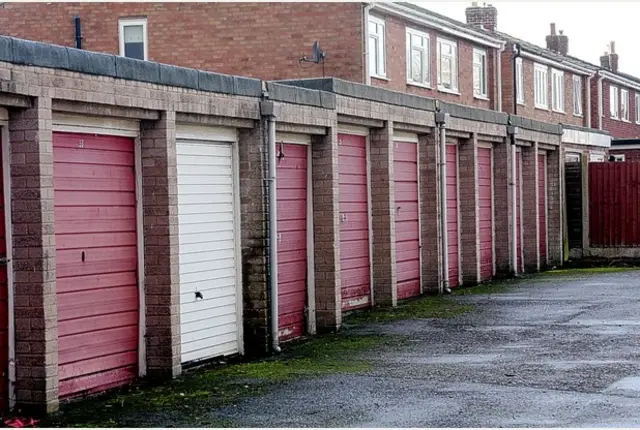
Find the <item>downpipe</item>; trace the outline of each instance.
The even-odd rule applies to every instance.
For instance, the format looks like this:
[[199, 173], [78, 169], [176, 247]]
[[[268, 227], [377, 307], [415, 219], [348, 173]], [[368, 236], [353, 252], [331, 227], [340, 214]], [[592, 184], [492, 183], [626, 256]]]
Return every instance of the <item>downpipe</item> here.
[[442, 254], [442, 274], [441, 293], [451, 294], [449, 281], [448, 237], [447, 228], [448, 217], [447, 214], [447, 172], [446, 160], [447, 156], [446, 147], [446, 123], [450, 114], [442, 112], [435, 112], [435, 120], [439, 136], [440, 166], [440, 207], [441, 215], [440, 219]]
[[512, 216], [513, 220], [512, 225], [512, 247], [513, 251], [512, 258], [512, 263], [514, 270], [514, 274], [517, 278], [519, 269], [517, 264], [518, 260], [517, 256], [518, 252], [517, 246], [518, 242], [517, 235], [518, 237], [517, 212], [517, 176], [516, 129], [514, 126], [508, 126], [508, 134], [510, 135], [511, 153], [511, 175], [512, 179], [511, 183], [512, 211]]
[[274, 102], [269, 101], [262, 101], [260, 105], [262, 115], [266, 117], [267, 127], [267, 170], [265, 179], [268, 189], [268, 248], [270, 311], [270, 326], [271, 348], [275, 352], [280, 354], [281, 350], [279, 345], [278, 324], [279, 319], [278, 306], [278, 279], [277, 252], [278, 250], [277, 215], [276, 172], [276, 115]]

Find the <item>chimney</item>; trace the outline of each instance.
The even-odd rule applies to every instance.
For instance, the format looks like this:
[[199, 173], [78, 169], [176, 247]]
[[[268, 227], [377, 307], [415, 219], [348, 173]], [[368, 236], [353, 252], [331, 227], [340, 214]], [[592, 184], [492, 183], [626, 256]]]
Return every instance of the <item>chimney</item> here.
[[490, 4], [488, 5], [484, 4], [479, 7], [477, 2], [473, 2], [471, 7], [466, 8], [465, 12], [466, 14], [466, 20], [467, 24], [487, 31], [493, 32], [497, 30], [497, 9]]
[[547, 49], [565, 56], [568, 54], [568, 36], [564, 35], [562, 30], [559, 31], [559, 36], [556, 32], [556, 24], [551, 22], [550, 27], [550, 34], [546, 37], [546, 41]]
[[601, 68], [605, 69], [606, 70], [611, 70], [610, 56], [608, 52], [605, 51], [603, 55], [600, 58], [600, 62]]
[[615, 51], [615, 43], [613, 40], [610, 44], [610, 56], [609, 54], [610, 60], [610, 70], [615, 73], [619, 72], [618, 71], [619, 57], [617, 53]]

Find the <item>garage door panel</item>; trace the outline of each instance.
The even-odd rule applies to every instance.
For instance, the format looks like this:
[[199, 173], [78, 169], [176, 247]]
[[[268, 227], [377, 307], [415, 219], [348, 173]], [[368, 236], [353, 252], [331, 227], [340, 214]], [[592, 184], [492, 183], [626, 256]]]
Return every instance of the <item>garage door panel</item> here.
[[482, 281], [489, 280], [493, 275], [493, 232], [492, 191], [492, 172], [491, 170], [492, 148], [478, 148], [478, 181], [479, 217], [480, 267], [480, 276]]
[[186, 342], [182, 344], [183, 352], [183, 360], [186, 362], [200, 359], [203, 356], [211, 356], [230, 355], [238, 352], [237, 331], [237, 327], [231, 332], [223, 333], [224, 330], [216, 332], [214, 329], [214, 336], [207, 338], [202, 338], [193, 342]]
[[[229, 177], [231, 173], [231, 169], [225, 169], [228, 171], [228, 175], [220, 174], [193, 174], [191, 169], [183, 168], [182, 171], [183, 174], [179, 175], [177, 180], [178, 186], [178, 192], [189, 193], [193, 192], [198, 193], [202, 190], [205, 193], [210, 193], [214, 192], [222, 187], [227, 191], [233, 184], [233, 179]], [[198, 188], [189, 187], [189, 185], [198, 185]]]
[[540, 258], [541, 266], [544, 267], [547, 262], [547, 195], [546, 197], [547, 189], [546, 165], [547, 159], [546, 154], [538, 154], [538, 191], [539, 199], [538, 203], [539, 219], [540, 243], [539, 241], [540, 253]]
[[95, 151], [114, 151], [117, 153], [133, 153], [134, 149], [131, 144], [131, 139], [126, 137], [114, 136], [91, 134], [56, 132], [55, 135], [56, 142], [55, 143], [56, 148], [65, 150], [70, 149], [76, 150], [81, 149], [95, 153]]
[[58, 347], [59, 353], [59, 357], [63, 364], [61, 365], [75, 363], [78, 369], [82, 367], [82, 361], [125, 352], [134, 352], [135, 358], [127, 364], [134, 365], [137, 363], [138, 332], [136, 327], [119, 327], [101, 331], [99, 338], [93, 333], [84, 333], [66, 336], [60, 341]]
[[208, 313], [201, 313], [199, 318], [192, 317], [190, 321], [184, 323], [182, 326], [181, 336], [183, 341], [191, 342], [198, 339], [193, 334], [204, 329], [210, 329], [227, 326], [233, 326], [234, 331], [237, 321], [237, 317], [235, 312], [228, 312], [226, 313], [222, 313], [212, 316]]
[[57, 197], [57, 201], [56, 206], [61, 207], [85, 205], [83, 206], [103, 206], [107, 205], [114, 206], [130, 206], [135, 205], [135, 194], [128, 192], [110, 192], [106, 191], [102, 192], [80, 191], [56, 191]]
[[56, 284], [56, 291], [59, 293], [67, 293], [81, 291], [86, 291], [106, 289], [114, 287], [125, 286], [133, 286], [137, 284], [137, 278], [135, 273], [129, 271], [110, 274], [101, 274], [75, 277], [71, 278], [57, 279]]
[[58, 278], [93, 275], [96, 274], [104, 274], [115, 273], [125, 271], [134, 271], [137, 267], [137, 262], [134, 262], [123, 256], [120, 259], [115, 257], [106, 261], [105, 260], [95, 261], [89, 264], [81, 262], [56, 263], [56, 274]]
[[[237, 300], [236, 293], [225, 296], [220, 295], [220, 296], [213, 298], [205, 298], [201, 300], [185, 302], [180, 304], [181, 316], [181, 322], [183, 321], [187, 322], [202, 318], [203, 313], [206, 313], [210, 316], [228, 312], [231, 308], [235, 306]], [[194, 293], [189, 297], [195, 297]], [[185, 318], [182, 320], [183, 314]]]
[[360, 203], [360, 205], [352, 205], [357, 208], [367, 210], [368, 193], [367, 180], [366, 176], [356, 176], [358, 177], [344, 175], [345, 181], [340, 183], [339, 189], [341, 196], [340, 201], [345, 203], [345, 205], [351, 203]]
[[213, 281], [221, 279], [225, 279], [231, 276], [236, 276], [235, 269], [231, 269], [227, 267], [215, 270], [208, 269], [204, 271], [189, 273], [191, 272], [185, 272], [180, 274], [180, 280], [181, 284], [189, 284], [194, 282], [198, 282]]
[[[185, 264], [208, 262], [214, 262], [220, 260], [224, 260], [228, 262], [230, 267], [235, 267], [235, 258], [231, 258], [230, 254], [234, 252], [234, 248], [227, 243], [223, 242], [219, 244], [219, 248], [214, 248], [215, 244], [212, 245], [210, 242], [202, 244], [202, 248], [196, 252], [185, 252], [181, 255]], [[205, 247], [210, 249], [204, 249]]]
[[73, 394], [81, 392], [88, 395], [93, 394], [129, 383], [131, 380], [135, 379], [137, 375], [137, 371], [135, 366], [129, 366], [108, 371], [101, 372], [66, 380], [60, 380], [59, 385], [59, 395], [64, 398]]
[[[105, 206], [83, 207], [68, 207], [58, 206], [55, 211], [56, 217], [56, 223], [59, 221], [95, 221], [100, 222], [120, 220], [127, 221], [131, 229], [132, 222], [136, 220], [136, 211], [135, 207], [113, 207]], [[75, 226], [75, 224], [69, 223], [61, 223], [60, 227], [67, 228], [61, 232], [68, 233], [69, 232], [76, 233], [83, 230], [78, 228], [69, 230], [69, 226]], [[56, 224], [56, 233], [60, 232], [58, 228], [58, 224]]]
[[90, 375], [100, 371], [106, 362], [110, 368], [116, 368], [129, 367], [132, 361], [137, 360], [136, 351], [126, 351], [126, 352], [114, 354], [106, 357], [101, 357], [94, 359], [88, 359], [79, 366], [76, 363], [60, 366], [58, 378], [64, 380], [69, 378], [76, 374], [83, 376]]
[[204, 347], [209, 346], [212, 338], [228, 335], [237, 335], [236, 314], [231, 314], [232, 321], [225, 323], [222, 319], [216, 318], [218, 324], [213, 324], [213, 318], [201, 320], [202, 324], [195, 322], [189, 324], [185, 324], [181, 333], [181, 341], [187, 352], [192, 348]]
[[61, 163], [60, 169], [73, 167], [69, 165], [77, 164], [127, 166], [131, 166], [134, 162], [134, 152], [98, 150], [92, 150], [88, 148], [61, 148], [56, 144], [57, 149], [54, 153], [54, 163]]
[[209, 181], [215, 181], [219, 177], [223, 177], [225, 178], [233, 174], [232, 166], [215, 165], [217, 166], [195, 165], [187, 165], [180, 163], [182, 164], [177, 165], [177, 169], [178, 183], [181, 184], [193, 180], [198, 182], [205, 181], [205, 183], [209, 183]]
[[121, 247], [127, 245], [135, 244], [137, 237], [135, 232], [123, 232], [121, 233], [112, 234], [106, 233], [99, 233], [61, 234], [56, 237], [56, 246], [61, 250], [82, 248], [88, 241], [92, 242], [94, 247], [105, 247], [112, 248]]
[[[8, 404], [8, 385], [7, 374], [9, 354], [8, 329], [9, 320], [8, 315], [8, 295], [7, 272], [7, 266], [3, 264], [0, 268], [0, 369], [4, 369], [0, 374], [0, 412], [4, 412]], [[5, 207], [4, 192], [4, 175], [2, 169], [3, 164], [2, 157], [3, 153], [2, 149], [2, 127], [0, 127], [0, 214], [5, 215], [5, 211], [11, 210]], [[10, 257], [7, 253], [7, 241], [4, 218], [0, 224], [0, 257]]]
[[76, 319], [58, 320], [58, 336], [65, 336], [72, 335], [78, 331], [78, 323], [81, 322], [82, 328], [83, 332], [88, 332], [106, 330], [110, 328], [135, 325], [137, 323], [138, 315], [137, 309], [132, 309], [125, 311], [123, 306], [123, 311], [107, 315], [97, 315], [89, 318], [85, 315], [81, 316], [82, 320], [80, 321]]
[[[219, 166], [227, 167], [231, 166], [232, 154], [232, 146], [226, 143], [212, 144], [206, 141], [192, 142], [181, 139], [180, 145], [176, 147], [176, 154], [181, 156], [181, 165], [200, 164], [204, 164], [208, 166]], [[207, 163], [200, 163], [201, 160], [205, 160]], [[191, 162], [196, 159], [196, 163]]]
[[522, 153], [517, 150], [516, 157], [516, 214], [517, 244], [516, 248], [517, 270], [519, 272], [523, 272], [522, 245], [522, 205], [521, 207], [522, 191], [521, 169], [522, 163]]
[[458, 189], [459, 183], [458, 168], [457, 164], [458, 160], [458, 150], [457, 145], [447, 145], [446, 149], [447, 185], [447, 227], [449, 273], [449, 286], [453, 288], [459, 286], [460, 273], [459, 260], [459, 225], [458, 221], [459, 213], [459, 200]]

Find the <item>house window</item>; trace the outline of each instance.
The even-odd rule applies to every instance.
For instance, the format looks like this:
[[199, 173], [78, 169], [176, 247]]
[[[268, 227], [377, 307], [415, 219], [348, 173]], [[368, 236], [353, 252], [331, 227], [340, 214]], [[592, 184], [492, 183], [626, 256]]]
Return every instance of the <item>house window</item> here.
[[618, 162], [624, 162], [626, 158], [625, 155], [626, 154], [619, 154], [617, 155], [612, 155], [613, 159], [613, 161]]
[[486, 51], [473, 48], [473, 90], [475, 96], [486, 97], [488, 92], [487, 85], [487, 70]]
[[148, 60], [147, 33], [147, 19], [123, 19], [119, 21], [119, 33], [120, 55], [126, 57], [141, 60]]
[[517, 99], [517, 103], [524, 104], [525, 99], [524, 98], [524, 80], [523, 61], [520, 57], [516, 59], [516, 83]]
[[370, 16], [369, 21], [369, 72], [371, 76], [384, 77], [386, 76], [385, 45], [385, 25], [384, 21]]
[[536, 64], [534, 66], [534, 89], [535, 107], [546, 109], [548, 108], [549, 95], [548, 94], [548, 67]]
[[635, 93], [635, 109], [636, 107], [635, 113], [636, 123], [640, 124], [640, 94]]
[[610, 86], [610, 114], [611, 118], [618, 119], [619, 115], [619, 99], [618, 88], [613, 86]]
[[582, 78], [577, 75], [573, 75], [573, 111], [574, 115], [579, 116], [583, 115], [582, 106]]
[[620, 111], [621, 115], [621, 119], [625, 121], [629, 121], [629, 94], [628, 90], [622, 89], [621, 88], [620, 95], [621, 108]]
[[429, 35], [415, 30], [407, 29], [406, 33], [407, 43], [407, 83], [416, 84], [426, 86], [430, 86], [430, 42]]
[[564, 112], [564, 73], [558, 70], [552, 69], [552, 90], [553, 110], [557, 112]]
[[454, 42], [438, 38], [437, 49], [438, 58], [437, 67], [438, 86], [440, 90], [458, 92], [458, 76], [457, 53], [457, 44]]

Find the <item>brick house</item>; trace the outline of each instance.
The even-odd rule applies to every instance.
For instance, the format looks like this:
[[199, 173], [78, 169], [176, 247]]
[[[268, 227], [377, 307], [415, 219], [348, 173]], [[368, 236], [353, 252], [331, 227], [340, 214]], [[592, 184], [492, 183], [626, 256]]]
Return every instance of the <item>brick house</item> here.
[[[262, 3], [41, 3], [6, 3], [0, 10], [0, 32], [7, 35], [62, 45], [79, 47], [76, 39], [80, 37], [82, 49], [109, 53], [231, 74], [238, 74], [269, 80], [305, 78], [328, 76], [487, 109], [500, 110], [499, 81], [500, 57], [497, 53], [504, 45], [503, 41], [467, 25], [408, 3], [273, 3], [267, 8]], [[311, 57], [314, 40], [327, 54], [322, 64], [300, 61], [304, 56]], [[280, 26], [284, 16], [288, 17], [286, 32]], [[198, 39], [197, 45], [187, 41]], [[77, 17], [79, 32], [74, 26]]]

